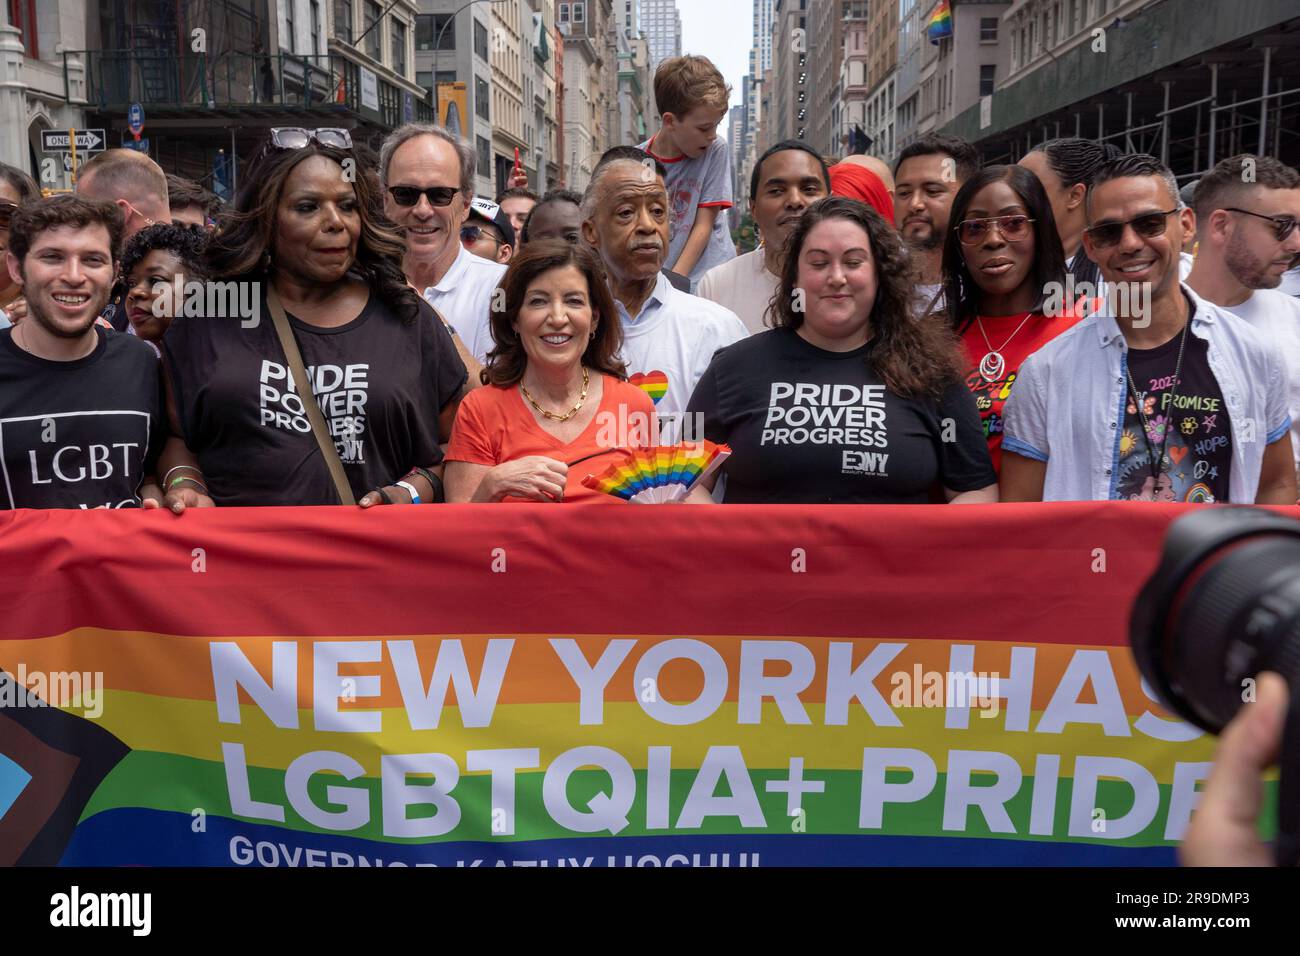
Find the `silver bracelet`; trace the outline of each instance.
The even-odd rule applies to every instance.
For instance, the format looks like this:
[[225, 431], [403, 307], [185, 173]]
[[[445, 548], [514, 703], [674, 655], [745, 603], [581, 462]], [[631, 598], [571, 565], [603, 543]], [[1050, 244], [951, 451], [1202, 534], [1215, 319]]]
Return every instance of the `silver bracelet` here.
[[170, 469], [164, 476], [161, 483], [165, 490], [169, 480], [175, 472], [183, 469], [193, 471], [202, 479], [203, 477], [201, 470], [193, 466], [183, 465], [179, 465]]

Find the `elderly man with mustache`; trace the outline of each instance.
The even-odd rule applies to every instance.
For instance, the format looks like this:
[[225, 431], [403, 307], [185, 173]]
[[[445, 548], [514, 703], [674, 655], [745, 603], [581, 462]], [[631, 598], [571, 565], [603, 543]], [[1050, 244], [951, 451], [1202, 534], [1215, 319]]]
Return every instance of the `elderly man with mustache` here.
[[622, 146], [607, 150], [598, 163], [582, 203], [583, 239], [600, 253], [623, 331], [624, 342], [621, 355], [632, 383], [641, 386], [655, 402], [663, 444], [703, 438], [695, 429], [683, 429], [682, 419], [692, 391], [717, 350], [747, 336], [747, 330], [735, 313], [710, 301], [676, 290], [661, 273], [669, 245], [669, 202], [662, 163], [636, 147]]

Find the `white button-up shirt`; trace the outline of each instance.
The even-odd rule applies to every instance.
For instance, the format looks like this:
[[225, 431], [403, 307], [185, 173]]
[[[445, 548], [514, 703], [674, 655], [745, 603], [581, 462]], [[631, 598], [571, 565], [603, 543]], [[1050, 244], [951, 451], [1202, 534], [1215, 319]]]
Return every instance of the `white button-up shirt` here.
[[[1121, 438], [1127, 397], [1127, 344], [1113, 315], [1108, 310], [1092, 316], [1050, 342], [1023, 362], [1004, 410], [1004, 450], [1047, 464], [1042, 500], [1107, 500], [1117, 498]], [[1265, 446], [1289, 434], [1287, 375], [1278, 352], [1242, 319], [1198, 297], [1187, 285], [1181, 285], [1192, 310], [1190, 333], [1206, 341], [1208, 365], [1222, 393], [1233, 436], [1229, 496], [1232, 503], [1247, 504], [1255, 502]]]
[[462, 246], [457, 257], [441, 281], [425, 290], [424, 297], [452, 327], [470, 352], [480, 363], [484, 362], [487, 354], [494, 346], [490, 328], [490, 309], [494, 293], [508, 266], [475, 255]]

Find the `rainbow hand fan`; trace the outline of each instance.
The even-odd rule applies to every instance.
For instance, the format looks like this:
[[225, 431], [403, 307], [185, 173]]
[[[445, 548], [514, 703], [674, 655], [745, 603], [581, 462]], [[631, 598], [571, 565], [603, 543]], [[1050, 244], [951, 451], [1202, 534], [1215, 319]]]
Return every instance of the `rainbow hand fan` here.
[[705, 441], [674, 446], [655, 446], [627, 452], [624, 460], [610, 465], [599, 474], [586, 476], [581, 482], [585, 487], [635, 503], [669, 503], [683, 500], [697, 483], [717, 469], [732, 452], [728, 446]]

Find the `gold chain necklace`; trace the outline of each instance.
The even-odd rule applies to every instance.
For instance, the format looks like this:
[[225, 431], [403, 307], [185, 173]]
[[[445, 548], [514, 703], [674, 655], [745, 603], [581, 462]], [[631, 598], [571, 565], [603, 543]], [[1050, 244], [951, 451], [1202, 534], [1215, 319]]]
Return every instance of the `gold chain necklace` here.
[[534, 409], [545, 418], [559, 422], [564, 422], [576, 415], [583, 405], [588, 395], [589, 375], [587, 368], [582, 366], [583, 382], [579, 398], [573, 407], [566, 413], [562, 415], [551, 412], [541, 407], [524, 386], [520, 382], [520, 389], [523, 396]]

